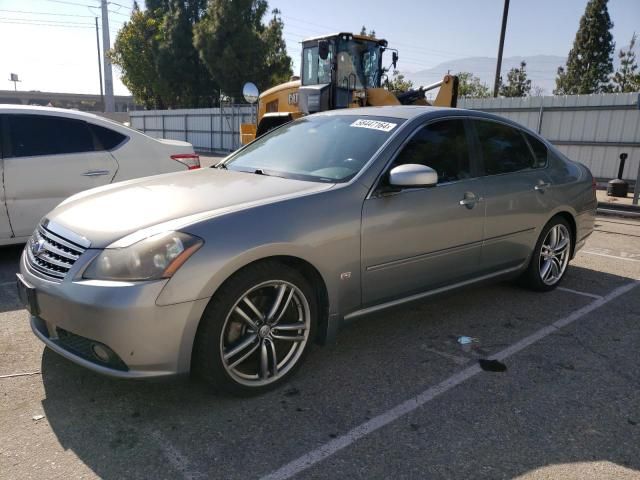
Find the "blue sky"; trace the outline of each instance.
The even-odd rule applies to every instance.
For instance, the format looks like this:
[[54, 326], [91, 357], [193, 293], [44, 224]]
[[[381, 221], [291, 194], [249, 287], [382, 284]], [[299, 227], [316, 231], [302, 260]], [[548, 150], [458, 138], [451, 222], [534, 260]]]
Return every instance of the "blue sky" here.
[[[357, 31], [364, 24], [400, 50], [400, 69], [416, 71], [434, 66], [444, 61], [471, 56], [496, 57], [503, 0], [458, 0], [454, 1], [400, 0], [389, 2], [342, 0], [305, 1], [297, 0], [270, 0], [270, 7], [280, 9], [285, 23], [285, 38], [297, 72], [300, 52], [299, 42], [305, 37], [336, 31]], [[61, 91], [96, 94], [99, 90], [94, 22], [93, 17], [100, 14], [99, 0], [0, 0], [0, 89], [13, 89], [13, 84], [7, 80], [11, 72], [18, 73], [22, 81], [18, 88], [24, 90]], [[571, 46], [587, 0], [511, 0], [504, 56], [546, 54], [566, 56]], [[618, 47], [627, 45], [634, 31], [640, 29], [640, 0], [609, 0], [609, 12], [614, 23], [613, 34]], [[109, 5], [112, 43], [118, 29], [128, 16], [133, 0], [116, 0]], [[114, 71], [116, 94], [127, 94]]]

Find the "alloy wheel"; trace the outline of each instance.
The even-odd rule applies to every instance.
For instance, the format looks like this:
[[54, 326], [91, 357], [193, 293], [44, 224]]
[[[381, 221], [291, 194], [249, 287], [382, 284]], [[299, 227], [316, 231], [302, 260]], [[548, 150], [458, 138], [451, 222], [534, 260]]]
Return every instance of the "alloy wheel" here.
[[243, 385], [253, 387], [263, 386], [274, 382], [286, 375], [296, 364], [304, 351], [309, 335], [311, 323], [309, 304], [305, 296], [297, 286], [285, 281], [273, 280], [260, 283], [247, 291], [238, 299], [227, 314], [220, 339], [220, 352], [225, 370], [235, 381]]
[[561, 279], [567, 267], [571, 250], [571, 236], [567, 227], [560, 223], [555, 225], [550, 229], [541, 245], [539, 264], [539, 269], [541, 280], [547, 285], [554, 285]]

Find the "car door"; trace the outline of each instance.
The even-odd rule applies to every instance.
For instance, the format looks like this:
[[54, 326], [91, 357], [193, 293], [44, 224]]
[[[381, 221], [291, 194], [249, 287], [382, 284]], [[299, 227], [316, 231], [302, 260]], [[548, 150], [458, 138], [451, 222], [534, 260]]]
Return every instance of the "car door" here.
[[512, 126], [496, 121], [475, 119], [469, 122], [474, 128], [483, 167], [483, 176], [479, 179], [486, 203], [485, 238], [483, 248], [483, 266], [489, 270], [497, 270], [515, 268], [527, 260], [551, 207], [550, 181], [545, 169], [546, 159], [542, 153], [542, 159], [534, 155], [524, 132]]
[[[464, 280], [473, 276], [480, 267], [484, 217], [484, 206], [470, 150], [470, 140], [463, 119], [444, 119], [422, 126], [411, 137], [388, 167], [379, 184], [364, 202], [362, 216], [362, 296], [364, 305], [374, 304]], [[425, 188], [414, 188], [385, 192], [385, 179], [390, 169], [401, 164], [422, 164], [432, 167], [438, 174], [439, 178], [437, 186]]]
[[41, 218], [67, 197], [78, 192], [110, 183], [117, 170], [117, 162], [108, 152], [97, 149], [95, 139], [85, 121], [48, 115], [20, 114], [5, 115], [6, 138], [8, 142], [8, 157], [4, 159], [5, 191], [8, 214], [16, 237], [30, 235]]
[[11, 238], [13, 235], [7, 212], [5, 195], [4, 182], [1, 181], [4, 177], [4, 158], [3, 147], [4, 143], [3, 138], [4, 137], [3, 130], [3, 116], [0, 114], [0, 244], [4, 240]]

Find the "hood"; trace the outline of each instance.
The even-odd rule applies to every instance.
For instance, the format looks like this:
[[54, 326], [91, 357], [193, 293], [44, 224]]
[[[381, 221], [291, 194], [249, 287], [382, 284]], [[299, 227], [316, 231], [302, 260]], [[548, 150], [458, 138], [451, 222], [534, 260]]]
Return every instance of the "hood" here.
[[91, 248], [103, 248], [124, 237], [159, 224], [172, 222], [167, 228], [179, 228], [216, 215], [289, 198], [330, 189], [333, 184], [302, 181], [255, 174], [208, 168], [199, 170], [166, 174], [113, 184], [79, 193], [67, 199], [45, 217], [51, 221], [87, 238], [91, 243]]

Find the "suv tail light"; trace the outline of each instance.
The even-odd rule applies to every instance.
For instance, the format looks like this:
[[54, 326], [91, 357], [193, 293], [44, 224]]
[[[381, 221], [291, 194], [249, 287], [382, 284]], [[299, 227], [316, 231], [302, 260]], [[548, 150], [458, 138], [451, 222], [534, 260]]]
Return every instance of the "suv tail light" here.
[[179, 162], [187, 166], [189, 170], [196, 169], [200, 168], [200, 162], [199, 155], [194, 153], [192, 154], [179, 154], [171, 155], [171, 159]]

